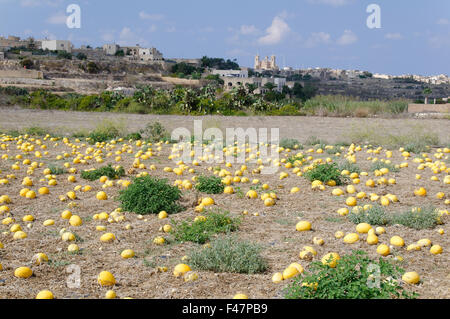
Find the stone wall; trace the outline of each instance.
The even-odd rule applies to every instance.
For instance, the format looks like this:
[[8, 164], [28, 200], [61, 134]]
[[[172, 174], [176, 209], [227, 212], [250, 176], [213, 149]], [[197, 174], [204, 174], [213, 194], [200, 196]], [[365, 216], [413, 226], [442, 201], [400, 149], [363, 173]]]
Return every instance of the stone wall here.
[[43, 72], [34, 70], [29, 70], [23, 69], [21, 70], [0, 70], [0, 78], [17, 78], [36, 79], [43, 79]]
[[408, 107], [408, 112], [411, 113], [436, 112], [434, 113], [449, 113], [450, 111], [450, 103], [446, 103], [448, 104], [409, 104]]

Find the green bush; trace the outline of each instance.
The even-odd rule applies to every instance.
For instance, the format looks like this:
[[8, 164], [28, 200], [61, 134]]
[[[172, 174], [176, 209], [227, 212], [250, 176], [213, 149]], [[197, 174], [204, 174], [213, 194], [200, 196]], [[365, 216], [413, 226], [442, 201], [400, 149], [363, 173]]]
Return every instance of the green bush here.
[[40, 127], [33, 126], [33, 127], [26, 128], [25, 131], [26, 134], [36, 136], [44, 136], [49, 132], [44, 129]]
[[88, 180], [93, 181], [98, 180], [101, 176], [106, 176], [111, 179], [117, 179], [122, 176], [125, 176], [125, 171], [123, 167], [120, 167], [116, 170], [109, 165], [108, 166], [102, 167], [98, 169], [92, 170], [86, 170], [81, 173], [81, 177]]
[[434, 207], [423, 207], [418, 211], [414, 211], [410, 210], [392, 215], [390, 223], [402, 225], [410, 228], [418, 230], [425, 229], [431, 229], [438, 225], [440, 220], [439, 214]]
[[281, 140], [279, 146], [284, 148], [287, 149], [287, 148], [292, 149], [303, 149], [303, 147], [300, 142], [296, 139], [293, 139], [285, 138]]
[[374, 163], [373, 163], [371, 167], [371, 171], [379, 170], [383, 168], [387, 168], [390, 172], [399, 172], [399, 168], [396, 168], [395, 165], [385, 163], [385, 162], [378, 161]]
[[55, 165], [49, 165], [49, 168], [51, 172], [51, 174], [56, 175], [61, 175], [66, 173], [66, 169], [62, 167], [59, 167]]
[[286, 160], [287, 163], [291, 163], [293, 166], [298, 160], [301, 164], [304, 158], [303, 156], [299, 156], [295, 155], [290, 157]]
[[324, 184], [332, 180], [336, 182], [337, 185], [341, 185], [346, 182], [345, 177], [341, 175], [341, 172], [338, 167], [336, 163], [327, 163], [325, 164], [321, 164], [316, 166], [311, 170], [310, 170], [303, 175], [311, 182], [317, 180], [322, 181]]
[[404, 273], [404, 270], [399, 267], [392, 261], [380, 257], [377, 261], [368, 257], [366, 252], [362, 251], [353, 251], [351, 255], [342, 256], [338, 262], [336, 268], [332, 268], [317, 261], [311, 263], [308, 270], [294, 279], [284, 291], [284, 297], [287, 299], [382, 299], [415, 298], [418, 296], [416, 293], [407, 291], [399, 281]]
[[346, 160], [344, 161], [342, 161], [338, 166], [340, 171], [346, 170], [350, 172], [351, 173], [358, 173], [358, 175], [361, 171], [360, 167], [356, 164], [350, 162]]
[[132, 183], [124, 190], [120, 191], [119, 200], [121, 202], [121, 206], [124, 210], [136, 213], [141, 215], [152, 214], [157, 214], [162, 211], [166, 211], [168, 213], [174, 213], [179, 212], [182, 208], [177, 202], [181, 197], [181, 191], [176, 187], [169, 185], [167, 179], [160, 179], [149, 176], [145, 176], [134, 179]]
[[386, 212], [384, 208], [378, 205], [376, 205], [366, 211], [357, 212], [359, 213], [351, 212], [348, 216], [349, 220], [355, 224], [363, 223], [367, 223], [374, 226], [377, 225], [396, 225], [394, 224], [402, 225], [406, 227], [418, 230], [425, 229], [432, 229], [440, 223], [440, 219], [439, 214], [434, 207], [424, 207], [420, 208], [420, 211], [414, 211], [410, 210], [398, 213], [399, 212], [394, 212], [390, 213]]
[[124, 130], [124, 123], [107, 120], [104, 120], [98, 124], [95, 130], [91, 132], [88, 136], [91, 144], [99, 142], [105, 142], [113, 139], [123, 135]]
[[199, 175], [197, 185], [196, 183], [195, 188], [201, 192], [209, 194], [218, 194], [223, 193], [224, 189], [224, 185], [222, 182], [221, 178], [214, 176], [200, 176]]
[[173, 232], [175, 239], [180, 242], [192, 242], [200, 244], [203, 244], [209, 240], [216, 234], [233, 232], [237, 229], [240, 222], [238, 219], [230, 217], [228, 212], [223, 213], [217, 212], [211, 212], [205, 215], [206, 220], [198, 220], [190, 223], [185, 221], [181, 222], [173, 222], [174, 227]]
[[148, 123], [144, 129], [140, 131], [140, 134], [147, 140], [153, 143], [159, 142], [164, 140], [168, 140], [170, 137], [166, 129], [159, 121], [152, 123]]
[[376, 205], [371, 208], [367, 210], [363, 210], [359, 212], [350, 212], [348, 216], [349, 220], [355, 224], [367, 223], [373, 226], [377, 225], [387, 225], [390, 221], [390, 217], [384, 209], [380, 205]]
[[209, 247], [204, 247], [194, 250], [189, 256], [189, 263], [194, 269], [210, 271], [218, 273], [222, 273], [226, 272], [231, 273], [241, 273], [250, 274], [263, 273], [268, 267], [266, 260], [260, 255], [262, 249], [259, 245], [246, 241], [240, 241], [234, 237], [230, 236], [216, 239], [211, 242]]

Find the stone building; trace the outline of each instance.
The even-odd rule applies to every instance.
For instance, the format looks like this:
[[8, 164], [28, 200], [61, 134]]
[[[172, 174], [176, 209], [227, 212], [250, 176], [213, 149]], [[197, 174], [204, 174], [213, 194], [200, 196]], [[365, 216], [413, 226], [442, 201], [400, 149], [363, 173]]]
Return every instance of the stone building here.
[[269, 78], [253, 77], [249, 78], [227, 77], [221, 77], [222, 80], [224, 80], [224, 90], [229, 91], [240, 86], [246, 87], [248, 83], [249, 84], [255, 85], [256, 89], [255, 89], [254, 93], [259, 94], [263, 94], [268, 90], [264, 87], [268, 83], [274, 84], [276, 91], [281, 92], [283, 88], [286, 84], [286, 78]]
[[248, 69], [240, 70], [224, 70], [214, 69], [212, 72], [213, 75], [218, 75], [222, 77], [231, 77], [244, 78], [248, 78]]
[[41, 45], [43, 50], [47, 49], [51, 51], [65, 51], [69, 53], [73, 52], [72, 51], [72, 45], [70, 41], [64, 40], [42, 40]]
[[254, 69], [257, 70], [266, 70], [277, 71], [280, 69], [279, 68], [276, 64], [276, 57], [273, 55], [269, 58], [267, 55], [264, 60], [260, 60], [260, 56], [256, 54], [255, 58]]
[[163, 56], [161, 52], [160, 52], [155, 48], [140, 48], [138, 52], [139, 58], [142, 61], [161, 61], [163, 60]]
[[116, 44], [107, 44], [103, 45], [103, 52], [107, 55], [114, 55], [120, 50], [120, 46]]

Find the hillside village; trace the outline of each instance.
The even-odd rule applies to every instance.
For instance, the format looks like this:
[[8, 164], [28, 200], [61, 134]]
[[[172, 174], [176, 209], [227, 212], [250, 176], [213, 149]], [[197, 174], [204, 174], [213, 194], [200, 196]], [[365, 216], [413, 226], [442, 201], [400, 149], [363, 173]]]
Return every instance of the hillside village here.
[[405, 98], [419, 102], [425, 99], [423, 92], [427, 87], [432, 88], [431, 100], [435, 103], [446, 103], [450, 89], [450, 78], [444, 74], [433, 76], [407, 75], [396, 76], [359, 70], [346, 70], [323, 68], [294, 69], [290, 67], [279, 68], [275, 55], [263, 58], [256, 54], [253, 67], [240, 67], [236, 62], [222, 59], [210, 59], [217, 64], [209, 65], [200, 59], [166, 58], [156, 47], [146, 48], [139, 46], [120, 46], [116, 44], [105, 44], [101, 47], [82, 46], [76, 49], [69, 40], [35, 40], [34, 38], [22, 39], [16, 36], [0, 37], [0, 86], [13, 85], [29, 88], [42, 88], [57, 92], [71, 92], [96, 93], [106, 90], [119, 90], [132, 93], [137, 84], [148, 84], [157, 88], [172, 88], [178, 85], [190, 87], [201, 87], [212, 81], [218, 81], [225, 91], [242, 86], [251, 85], [258, 95], [270, 88], [282, 93], [284, 86], [293, 89], [296, 82], [318, 94], [338, 94], [354, 96], [363, 99], [376, 99]]

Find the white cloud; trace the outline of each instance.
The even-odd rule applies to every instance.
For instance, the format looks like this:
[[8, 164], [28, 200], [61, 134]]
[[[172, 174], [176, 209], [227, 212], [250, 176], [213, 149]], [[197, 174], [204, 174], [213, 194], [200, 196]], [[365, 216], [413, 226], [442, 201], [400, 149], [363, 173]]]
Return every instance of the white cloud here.
[[353, 2], [353, 0], [307, 0], [311, 3], [316, 4], [324, 4], [334, 6], [341, 6], [349, 4]]
[[20, 6], [25, 7], [30, 7], [47, 6], [51, 6], [53, 7], [58, 6], [62, 4], [62, 0], [20, 0]]
[[57, 39], [56, 35], [53, 35], [55, 34], [49, 32], [48, 30], [44, 30], [43, 32], [42, 30], [42, 35], [43, 35], [45, 39], [51, 40], [55, 40]]
[[330, 34], [323, 32], [318, 32], [316, 33], [312, 33], [310, 37], [306, 40], [305, 45], [307, 48], [311, 48], [321, 44], [326, 44], [331, 42], [331, 38]]
[[437, 23], [439, 25], [449, 25], [450, 23], [450, 21], [449, 20], [445, 18], [442, 18], [438, 20]]
[[177, 32], [176, 31], [176, 27], [175, 26], [171, 26], [167, 28], [166, 31], [166, 32], [171, 33]]
[[215, 29], [213, 27], [209, 26], [205, 27], [201, 28], [200, 27], [199, 32], [204, 33], [211, 33], [215, 31]]
[[403, 39], [403, 36], [399, 33], [389, 33], [385, 35], [385, 38], [391, 40], [399, 40]]
[[337, 40], [337, 44], [340, 45], [344, 46], [345, 45], [349, 45], [354, 43], [357, 42], [358, 38], [351, 30], [345, 30], [343, 35]]
[[119, 39], [118, 44], [124, 46], [131, 45], [133, 46], [137, 44], [144, 46], [148, 45], [148, 41], [138, 35], [128, 27], [124, 27], [120, 32], [119, 35]]
[[259, 33], [260, 31], [253, 25], [242, 25], [239, 30], [240, 34], [245, 35], [254, 35]]
[[164, 19], [166, 17], [162, 14], [149, 14], [144, 11], [140, 11], [139, 14], [140, 19], [147, 20], [159, 21]]
[[149, 32], [153, 32], [152, 33], [157, 31], [157, 26], [154, 24], [152, 24], [148, 29]]
[[244, 50], [240, 49], [233, 49], [226, 52], [227, 57], [237, 57], [237, 56], [241, 57], [252, 56], [252, 54]]
[[288, 34], [291, 30], [287, 23], [284, 21], [282, 17], [278, 16], [276, 16], [273, 20], [271, 26], [266, 29], [266, 35], [258, 39], [258, 43], [262, 45], [274, 45], [280, 43]]
[[60, 11], [49, 17], [46, 21], [47, 23], [52, 24], [58, 25], [59, 24], [66, 24], [67, 18], [67, 17], [64, 12]]
[[430, 45], [434, 48], [440, 48], [450, 46], [450, 33], [446, 35], [434, 35], [430, 37], [428, 41]]

